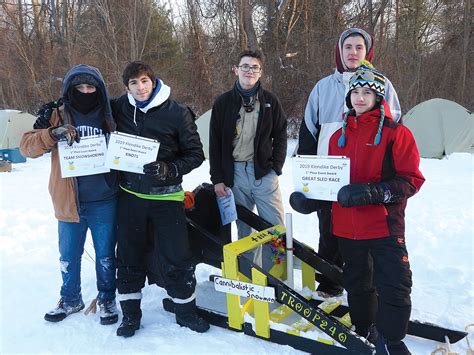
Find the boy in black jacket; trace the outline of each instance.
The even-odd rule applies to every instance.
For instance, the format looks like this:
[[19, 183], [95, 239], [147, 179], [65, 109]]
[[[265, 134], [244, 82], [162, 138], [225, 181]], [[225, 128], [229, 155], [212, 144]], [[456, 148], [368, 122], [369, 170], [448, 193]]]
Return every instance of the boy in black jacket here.
[[[174, 302], [177, 323], [198, 332], [206, 332], [209, 328], [209, 323], [197, 315], [195, 300], [195, 268], [189, 243], [184, 206], [184, 191], [181, 186], [182, 176], [201, 165], [204, 159], [204, 153], [191, 110], [170, 98], [170, 88], [154, 75], [152, 68], [143, 62], [133, 62], [128, 64], [123, 73], [123, 81], [128, 93], [117, 99], [112, 101], [112, 107], [117, 116], [118, 131], [125, 133], [158, 140], [160, 144], [157, 159], [143, 166], [144, 174], [121, 172], [120, 177], [121, 192], [119, 196], [117, 241], [117, 288], [124, 319], [117, 330], [117, 336], [132, 337], [140, 326], [141, 314], [140, 302], [146, 277], [153, 283], [158, 278]], [[147, 263], [147, 259], [153, 260], [153, 264]]]
[[[239, 64], [234, 67], [234, 73], [238, 77], [232, 89], [218, 97], [213, 105], [210, 126], [209, 156], [211, 180], [214, 185], [217, 196], [226, 196], [230, 187], [235, 197], [235, 202], [251, 210], [256, 206], [260, 216], [272, 224], [283, 224], [283, 217], [284, 213], [278, 179], [281, 174], [286, 155], [287, 141], [286, 118], [278, 98], [270, 92], [263, 89], [260, 80], [262, 73], [262, 58], [260, 52], [247, 50], [241, 53], [239, 57]], [[241, 221], [237, 221], [238, 235], [241, 238], [251, 234], [251, 228]]]

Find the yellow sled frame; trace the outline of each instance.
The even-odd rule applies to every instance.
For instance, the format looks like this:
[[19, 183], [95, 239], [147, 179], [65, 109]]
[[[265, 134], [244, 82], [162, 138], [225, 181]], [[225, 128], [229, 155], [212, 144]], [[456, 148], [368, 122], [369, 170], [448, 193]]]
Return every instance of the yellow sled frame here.
[[[252, 280], [248, 279], [246, 276], [239, 272], [238, 265], [238, 256], [244, 253], [255, 249], [272, 240], [277, 235], [286, 233], [285, 226], [277, 225], [275, 226], [252, 234], [235, 242], [225, 245], [223, 249], [224, 262], [222, 264], [222, 273], [225, 278], [251, 283], [263, 286], [267, 286], [267, 276], [255, 268], [252, 268]], [[268, 339], [270, 336], [270, 321], [279, 322], [293, 312], [286, 305], [281, 305], [276, 312], [270, 313], [269, 307], [269, 303], [248, 298], [242, 306], [240, 296], [231, 294], [226, 294], [229, 327], [237, 330], [241, 330], [244, 322], [244, 316], [246, 312], [254, 315], [255, 323], [255, 331], [256, 335]], [[302, 261], [302, 288], [307, 287], [314, 292], [315, 289], [315, 269]], [[286, 262], [274, 265], [269, 273], [273, 276], [282, 280], [286, 280]], [[309, 323], [303, 323], [288, 332], [294, 335], [299, 335], [299, 331], [304, 331], [309, 329], [313, 325]], [[325, 303], [322, 307], [328, 314], [333, 309], [340, 305], [340, 301]], [[329, 344], [334, 344], [333, 340], [319, 338], [316, 340]], [[345, 324], [350, 327], [350, 319], [345, 318]]]

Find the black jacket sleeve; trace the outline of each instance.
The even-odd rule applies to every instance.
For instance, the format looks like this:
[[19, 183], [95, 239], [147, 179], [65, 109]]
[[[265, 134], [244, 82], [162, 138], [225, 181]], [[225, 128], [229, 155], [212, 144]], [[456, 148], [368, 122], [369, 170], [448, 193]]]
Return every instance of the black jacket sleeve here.
[[174, 162], [178, 169], [179, 175], [184, 175], [196, 168], [200, 166], [205, 159], [202, 144], [199, 135], [197, 131], [197, 127], [194, 120], [195, 116], [191, 109], [187, 108], [182, 111], [182, 119], [179, 128], [179, 138], [178, 136], [180, 151], [180, 155]]
[[211, 116], [209, 127], [209, 156], [210, 170], [211, 182], [215, 184], [224, 182], [224, 173], [222, 165], [222, 121], [223, 113], [221, 110], [221, 106], [219, 103], [219, 99], [217, 99], [212, 107]]
[[[299, 134], [297, 154], [302, 155], [317, 155], [317, 148], [318, 142], [317, 137], [314, 137], [312, 133], [308, 129], [306, 125], [305, 120], [303, 119], [300, 127]], [[320, 127], [318, 127], [318, 132], [320, 131]]]
[[281, 175], [286, 156], [287, 146], [287, 120], [282, 107], [278, 99], [274, 97], [273, 113], [274, 121], [272, 136], [273, 136], [273, 144], [272, 142], [273, 149], [272, 153], [273, 165], [273, 170], [279, 175]]

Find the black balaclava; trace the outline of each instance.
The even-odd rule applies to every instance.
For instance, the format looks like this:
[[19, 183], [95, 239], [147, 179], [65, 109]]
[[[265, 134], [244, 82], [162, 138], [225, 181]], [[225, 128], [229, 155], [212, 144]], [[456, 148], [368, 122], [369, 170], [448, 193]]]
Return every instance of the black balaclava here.
[[71, 94], [70, 96], [71, 100], [71, 104], [75, 109], [84, 114], [86, 114], [98, 107], [99, 101], [99, 94], [98, 90], [92, 93], [83, 93], [76, 89], [77, 88], [72, 88]]
[[[99, 93], [99, 84], [95, 78], [91, 74], [83, 73], [79, 73], [72, 78], [70, 85], [70, 101], [73, 108], [84, 114], [86, 114], [98, 107], [100, 98]], [[92, 93], [82, 93], [74, 87], [81, 84], [86, 84], [94, 86], [96, 89], [96, 91]]]

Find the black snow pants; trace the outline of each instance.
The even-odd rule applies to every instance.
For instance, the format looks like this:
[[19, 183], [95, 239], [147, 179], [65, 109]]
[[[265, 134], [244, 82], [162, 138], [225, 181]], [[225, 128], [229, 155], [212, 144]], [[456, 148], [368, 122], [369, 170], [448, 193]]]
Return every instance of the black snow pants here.
[[356, 333], [366, 337], [368, 328], [371, 324], [375, 324], [377, 329], [387, 340], [396, 341], [403, 339], [406, 334], [411, 311], [411, 301], [410, 296], [412, 284], [412, 275], [409, 264], [404, 236], [393, 236], [384, 238], [365, 240], [354, 240], [343, 238], [337, 238], [344, 261], [344, 286], [348, 293], [348, 300], [352, 322], [356, 327]]
[[[321, 209], [317, 211], [319, 222], [319, 230], [320, 238], [319, 236], [318, 254], [327, 261], [342, 268], [343, 262], [341, 254], [339, 250], [338, 241], [339, 238], [335, 237], [332, 233], [332, 203], [323, 204]], [[318, 290], [329, 293], [337, 294], [342, 285], [339, 285], [329, 280], [323, 280], [318, 287]]]
[[158, 277], [158, 284], [166, 289], [169, 296], [175, 299], [185, 300], [194, 296], [196, 282], [194, 273], [195, 268], [188, 238], [187, 225], [183, 202], [171, 201], [150, 200], [139, 198], [127, 192], [121, 191], [118, 204], [117, 257], [117, 287], [119, 295], [139, 293], [144, 286], [147, 274], [150, 282], [150, 275], [156, 275], [152, 278], [153, 284]]

